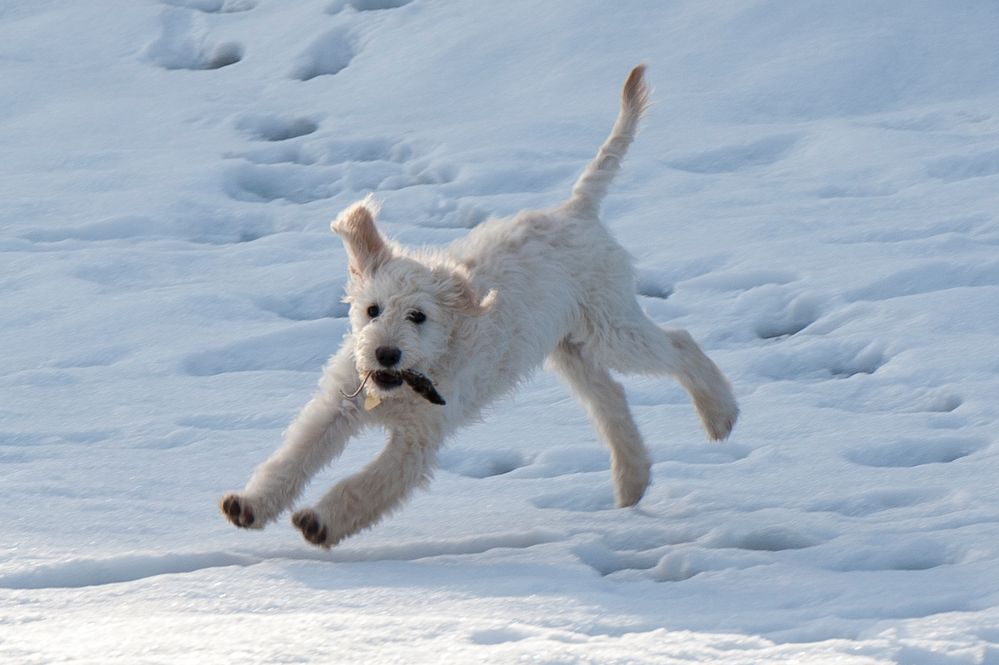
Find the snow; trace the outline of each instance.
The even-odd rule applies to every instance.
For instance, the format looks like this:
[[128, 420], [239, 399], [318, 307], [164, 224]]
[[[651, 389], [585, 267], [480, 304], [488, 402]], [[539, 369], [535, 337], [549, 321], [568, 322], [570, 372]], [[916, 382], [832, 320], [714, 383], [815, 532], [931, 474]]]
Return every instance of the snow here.
[[[0, 395], [0, 661], [14, 663], [394, 662], [999, 664], [999, 344], [999, 49], [999, 6], [992, 2], [847, 2], [568, 0], [453, 3], [436, 0], [187, 0], [87, 3], [64, 0], [7, 0], [0, 9]], [[372, 190], [383, 204], [384, 229], [401, 243], [444, 244], [492, 215], [559, 202], [609, 129], [625, 72], [647, 61], [655, 103], [604, 208], [606, 223], [637, 259], [640, 301], [658, 322], [688, 328], [732, 379], [744, 413], [729, 442], [708, 444], [683, 391], [668, 381], [622, 377], [654, 461], [654, 485], [637, 509], [614, 509], [607, 454], [565, 388], [543, 372], [449, 444], [433, 486], [388, 521], [328, 552], [309, 547], [285, 519], [263, 532], [237, 531], [218, 514], [217, 501], [272, 451], [346, 330], [344, 252], [327, 225], [341, 208]], [[382, 439], [370, 432], [312, 484], [306, 502], [375, 455]]]

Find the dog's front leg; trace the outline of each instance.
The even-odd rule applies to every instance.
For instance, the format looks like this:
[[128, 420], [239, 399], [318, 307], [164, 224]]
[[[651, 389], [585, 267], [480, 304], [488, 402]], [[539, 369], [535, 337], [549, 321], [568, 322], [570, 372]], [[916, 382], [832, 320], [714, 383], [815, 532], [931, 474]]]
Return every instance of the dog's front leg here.
[[425, 486], [431, 478], [436, 465], [437, 453], [443, 438], [440, 433], [414, 429], [390, 431], [388, 442], [378, 457], [360, 472], [341, 481], [330, 490], [314, 508], [303, 509], [293, 514], [293, 522], [302, 532], [305, 538], [314, 544], [325, 547], [333, 546], [345, 538], [373, 525], [404, 502], [416, 487]]
[[365, 412], [357, 406], [357, 399], [346, 399], [340, 390], [352, 392], [356, 387], [357, 378], [349, 345], [345, 344], [339, 353], [331, 359], [325, 370], [319, 391], [306, 405], [284, 433], [282, 445], [272, 456], [257, 468], [243, 490], [226, 494], [220, 504], [224, 514], [236, 526], [250, 528], [262, 528], [291, 506], [311, 477], [324, 466], [341, 454], [349, 438], [359, 430], [364, 423]]

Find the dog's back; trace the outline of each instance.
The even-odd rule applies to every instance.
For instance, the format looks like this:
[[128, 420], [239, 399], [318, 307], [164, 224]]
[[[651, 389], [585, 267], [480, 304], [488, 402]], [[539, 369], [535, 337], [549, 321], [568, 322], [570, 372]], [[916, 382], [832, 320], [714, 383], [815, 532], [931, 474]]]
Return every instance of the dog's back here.
[[[466, 267], [474, 285], [484, 290], [495, 289], [500, 296], [474, 339], [493, 355], [498, 353], [512, 383], [541, 363], [563, 339], [601, 337], [601, 331], [614, 326], [618, 319], [640, 314], [634, 295], [634, 274], [629, 255], [598, 221], [599, 207], [635, 135], [638, 122], [648, 104], [648, 88], [644, 80], [644, 64], [632, 69], [622, 89], [621, 107], [611, 133], [576, 182], [569, 200], [549, 210], [525, 211], [507, 219], [493, 219], [481, 225], [448, 248], [452, 259]], [[495, 387], [505, 391], [507, 382], [500, 380]]]

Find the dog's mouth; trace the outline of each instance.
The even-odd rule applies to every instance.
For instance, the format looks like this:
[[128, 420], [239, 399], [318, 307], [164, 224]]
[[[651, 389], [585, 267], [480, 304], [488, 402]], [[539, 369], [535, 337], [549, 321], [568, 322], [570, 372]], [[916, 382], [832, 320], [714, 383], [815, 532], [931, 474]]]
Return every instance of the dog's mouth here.
[[402, 373], [393, 371], [379, 370], [371, 373], [370, 378], [378, 387], [384, 390], [388, 390], [396, 388], [400, 386], [404, 383], [404, 379]]

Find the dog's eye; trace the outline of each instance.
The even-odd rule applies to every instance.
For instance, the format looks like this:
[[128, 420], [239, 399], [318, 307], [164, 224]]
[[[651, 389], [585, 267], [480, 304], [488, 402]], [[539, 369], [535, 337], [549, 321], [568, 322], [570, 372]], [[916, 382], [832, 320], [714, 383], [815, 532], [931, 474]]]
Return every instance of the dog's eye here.
[[376, 318], [380, 313], [380, 309], [378, 305], [372, 304], [366, 309], [367, 315], [371, 318]]
[[414, 310], [408, 314], [407, 319], [413, 323], [418, 325], [424, 323], [427, 317], [424, 313], [418, 310]]

